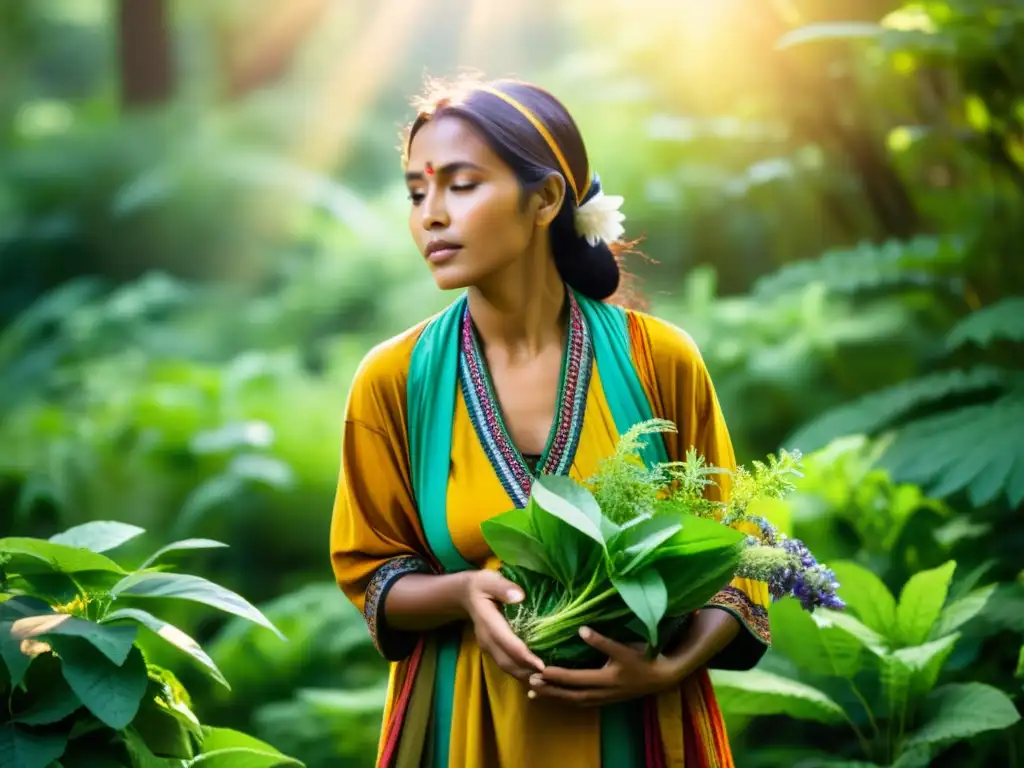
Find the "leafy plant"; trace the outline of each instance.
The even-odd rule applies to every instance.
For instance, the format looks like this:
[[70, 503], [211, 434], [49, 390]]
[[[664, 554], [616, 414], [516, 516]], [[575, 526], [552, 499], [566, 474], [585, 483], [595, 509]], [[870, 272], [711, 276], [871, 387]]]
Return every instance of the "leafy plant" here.
[[142, 528], [122, 523], [98, 521], [71, 528], [47, 540], [15, 537], [0, 539], [0, 656], [3, 660], [0, 688], [9, 703], [8, 716], [0, 729], [0, 758], [14, 768], [45, 768], [54, 764], [147, 767], [160, 765], [255, 766], [302, 765], [269, 745], [234, 730], [204, 727], [194, 714], [189, 695], [171, 671], [148, 663], [138, 639], [140, 627], [177, 649], [221, 686], [229, 686], [215, 663], [192, 637], [142, 607], [168, 599], [196, 602], [242, 617], [283, 637], [264, 615], [241, 596], [199, 576], [171, 572], [164, 560], [173, 552], [225, 546], [213, 540], [187, 539], [163, 546], [131, 571], [104, 554], [143, 534]]
[[854, 563], [837, 563], [834, 567], [850, 610], [849, 614], [825, 610], [807, 614], [791, 601], [778, 602], [772, 609], [773, 661], [752, 672], [712, 672], [721, 707], [729, 714], [754, 717], [775, 714], [832, 726], [846, 725], [853, 731], [864, 763], [851, 763], [852, 754], [817, 760], [815, 766], [924, 766], [954, 743], [1015, 725], [1021, 719], [1012, 700], [998, 688], [975, 682], [939, 685], [940, 675], [959, 639], [961, 629], [979, 615], [994, 590], [994, 584], [949, 600], [949, 587], [957, 563], [948, 560], [943, 566], [915, 574], [903, 587], [898, 600], [873, 573]]
[[[800, 542], [781, 535], [765, 520], [748, 514], [750, 504], [762, 496], [776, 498], [790, 492], [799, 456], [787, 454], [736, 472], [735, 490], [727, 502], [713, 502], [705, 496], [712, 476], [725, 471], [709, 465], [691, 448], [684, 461], [646, 466], [639, 452], [648, 436], [676, 429], [671, 422], [655, 419], [637, 424], [620, 437], [615, 453], [600, 463], [596, 474], [583, 485], [568, 477], [542, 475], [534, 482], [528, 504], [483, 522], [481, 531], [496, 555], [503, 561], [503, 573], [525, 589], [526, 601], [505, 607], [513, 629], [544, 661], [584, 666], [600, 662], [600, 656], [578, 638], [579, 627], [588, 625], [617, 638], [645, 641], [653, 653], [665, 645], [672, 623], [684, 620], [737, 575], [766, 581], [774, 598], [793, 593], [810, 612], [818, 605], [843, 606], [835, 597], [835, 578]], [[744, 525], [754, 528], [744, 536], [739, 529]]]

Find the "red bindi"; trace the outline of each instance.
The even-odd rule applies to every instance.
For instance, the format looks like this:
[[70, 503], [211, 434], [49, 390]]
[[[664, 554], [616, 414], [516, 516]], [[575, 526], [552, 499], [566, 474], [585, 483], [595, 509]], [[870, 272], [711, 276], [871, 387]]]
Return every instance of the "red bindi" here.
[[428, 162], [425, 167], [426, 174], [430, 176], [434, 176], [434, 168], [432, 164]]

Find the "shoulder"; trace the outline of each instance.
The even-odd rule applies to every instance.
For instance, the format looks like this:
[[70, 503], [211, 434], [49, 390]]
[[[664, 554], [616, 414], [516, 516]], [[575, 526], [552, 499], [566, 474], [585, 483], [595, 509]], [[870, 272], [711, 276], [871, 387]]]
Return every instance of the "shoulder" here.
[[363, 356], [354, 375], [348, 397], [347, 420], [377, 422], [382, 412], [393, 412], [404, 410], [405, 392], [412, 352], [428, 320], [424, 321], [377, 344]]
[[639, 342], [644, 348], [659, 375], [669, 371], [686, 371], [695, 376], [702, 377], [706, 376], [706, 367], [700, 349], [692, 336], [683, 329], [668, 321], [638, 310], [626, 309], [627, 319], [635, 343]]

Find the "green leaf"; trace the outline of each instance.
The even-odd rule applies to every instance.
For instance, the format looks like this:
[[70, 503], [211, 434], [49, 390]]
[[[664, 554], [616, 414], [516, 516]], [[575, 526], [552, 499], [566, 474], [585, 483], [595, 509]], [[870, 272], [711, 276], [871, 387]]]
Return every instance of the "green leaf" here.
[[959, 599], [947, 604], [941, 613], [938, 621], [930, 633], [931, 638], [940, 638], [953, 633], [972, 620], [985, 608], [998, 585], [993, 584], [974, 591]]
[[909, 670], [908, 689], [909, 695], [913, 697], [925, 695], [933, 689], [945, 664], [959, 639], [959, 634], [952, 634], [922, 645], [899, 649], [892, 654]]
[[11, 632], [13, 637], [19, 640], [39, 638], [51, 639], [55, 635], [79, 637], [89, 642], [115, 664], [120, 665], [125, 661], [137, 635], [137, 628], [133, 626], [108, 627], [86, 620], [73, 617], [67, 614], [49, 612], [49, 614], [24, 618], [14, 622]]
[[811, 451], [826, 447], [833, 439], [853, 434], [872, 435], [912, 412], [925, 406], [935, 404], [954, 396], [1003, 389], [1009, 380], [1006, 371], [993, 367], [981, 366], [967, 370], [943, 371], [904, 381], [896, 385], [869, 394], [831, 410], [804, 425], [786, 440], [786, 444], [798, 446], [803, 451]]
[[818, 689], [772, 673], [756, 669], [745, 672], [717, 670], [711, 670], [711, 678], [719, 705], [728, 716], [758, 716], [785, 715], [796, 719], [829, 724], [840, 724], [847, 718], [840, 705]]
[[920, 645], [928, 638], [942, 611], [956, 565], [955, 561], [950, 560], [937, 568], [914, 574], [903, 587], [897, 609], [898, 633], [902, 644], [909, 646]]
[[609, 543], [609, 554], [613, 562], [622, 562], [619, 572], [626, 575], [648, 564], [648, 556], [658, 547], [684, 528], [682, 523], [676, 516], [660, 515], [642, 519], [624, 528]]
[[896, 601], [892, 594], [879, 577], [869, 570], [853, 562], [842, 561], [830, 564], [840, 585], [839, 595], [845, 600], [849, 609], [855, 613], [865, 625], [876, 632], [883, 638], [890, 641], [895, 640], [896, 616]]
[[123, 579], [111, 590], [111, 594], [118, 597], [153, 598], [174, 598], [192, 601], [208, 605], [238, 616], [270, 629], [282, 639], [286, 639], [268, 619], [254, 606], [239, 595], [219, 585], [197, 576], [185, 574], [150, 572], [131, 574]]
[[605, 543], [602, 535], [601, 522], [601, 513], [596, 501], [587, 489], [569, 477], [552, 475], [542, 475], [533, 484], [532, 495], [541, 509], [559, 518], [603, 547]]
[[991, 686], [979, 683], [948, 684], [933, 691], [926, 701], [924, 725], [908, 737], [906, 745], [943, 745], [970, 738], [981, 733], [1008, 728], [1020, 721], [1020, 716], [1011, 700], [1002, 692]]
[[1022, 644], [1019, 655], [1018, 664], [1016, 672], [1016, 677], [1020, 678], [1024, 678], [1024, 644]]
[[5, 723], [0, 726], [0, 764], [7, 768], [46, 768], [63, 755], [67, 742], [67, 735], [36, 732], [11, 723]]
[[812, 617], [816, 624], [825, 625], [841, 628], [854, 637], [858, 639], [863, 646], [876, 655], [880, 655], [888, 651], [889, 644], [881, 635], [845, 611], [833, 611], [826, 609], [817, 609]]
[[230, 686], [212, 659], [206, 654], [198, 643], [183, 631], [143, 610], [131, 608], [117, 610], [108, 614], [103, 619], [104, 624], [115, 621], [126, 620], [137, 622], [150, 630], [172, 645], [190, 656], [208, 670], [212, 678], [230, 690]]
[[792, 599], [785, 599], [773, 604], [771, 611], [773, 645], [799, 668], [814, 674], [839, 677], [846, 679], [852, 678], [861, 667], [864, 643], [848, 631], [836, 625], [826, 614], [825, 610], [817, 610], [812, 614], [804, 611], [798, 602]]
[[102, 553], [116, 548], [145, 532], [141, 527], [114, 521], [92, 521], [71, 528], [63, 532], [50, 537], [49, 542], [77, 548], [83, 548], [96, 553]]
[[227, 544], [211, 539], [194, 538], [174, 542], [159, 549], [142, 563], [137, 570], [142, 571], [151, 565], [164, 555], [174, 551], [227, 547]]
[[183, 702], [175, 701], [171, 695], [171, 691], [160, 681], [151, 678], [140, 708], [131, 725], [143, 740], [148, 748], [155, 756], [183, 760], [190, 760], [196, 756], [196, 743], [201, 737], [201, 727], [195, 717]]
[[60, 661], [51, 653], [45, 653], [34, 662], [28, 673], [25, 687], [27, 692], [23, 693], [19, 691], [12, 700], [13, 722], [25, 725], [48, 725], [58, 722], [71, 714], [81, 707], [81, 703], [62, 677]]
[[554, 576], [559, 582], [569, 587], [583, 579], [587, 579], [592, 571], [584, 567], [588, 562], [596, 563], [603, 554], [603, 548], [586, 535], [566, 522], [559, 516], [549, 513], [540, 506], [535, 497], [530, 497], [525, 511], [531, 532], [542, 545], [541, 553]]
[[204, 728], [203, 754], [187, 764], [188, 768], [273, 768], [280, 766], [305, 766], [302, 762], [284, 755], [268, 744], [242, 733], [228, 729], [214, 728]]
[[118, 730], [127, 726], [136, 714], [147, 685], [146, 664], [139, 649], [133, 647], [124, 664], [119, 666], [112, 663], [92, 646], [79, 638], [62, 637], [52, 639], [52, 645], [63, 661], [62, 673], [65, 679], [79, 700], [101, 721], [109, 727]]
[[982, 347], [989, 347], [994, 340], [1008, 340], [1018, 342], [1024, 341], [1024, 297], [1009, 297], [969, 314], [950, 331], [947, 338], [947, 348], [953, 350], [967, 343], [972, 343]]
[[23, 641], [12, 634], [14, 622], [20, 618], [47, 613], [52, 610], [47, 603], [32, 597], [20, 596], [0, 602], [0, 654], [8, 671], [12, 685], [20, 685], [35, 655], [22, 652]]
[[130, 727], [121, 732], [122, 738], [131, 760], [132, 768], [180, 768], [187, 763], [179, 759], [173, 759], [161, 758], [154, 754], [142, 736], [134, 728]]
[[811, 43], [818, 43], [831, 40], [869, 40], [876, 39], [885, 33], [885, 28], [876, 23], [864, 22], [823, 22], [804, 25], [788, 32], [780, 37], [776, 44], [777, 49], [784, 49]]
[[612, 583], [628, 607], [644, 624], [647, 630], [649, 642], [653, 645], [658, 644], [658, 625], [664, 616], [668, 605], [668, 594], [664, 580], [656, 569], [648, 567], [628, 576], [612, 574], [611, 579]]
[[[1001, 495], [1015, 508], [1024, 500], [1024, 441], [1017, 430], [1006, 429], [1007, 424], [1024, 423], [1024, 398], [1008, 395], [989, 403], [960, 407], [916, 420], [900, 430], [882, 458], [882, 463], [898, 481], [924, 485], [932, 496], [942, 497], [966, 490], [970, 501], [976, 507], [986, 505]], [[971, 446], [966, 454], [963, 446]]]
[[7, 568], [9, 573], [42, 573], [55, 571], [63, 573], [75, 573], [85, 571], [106, 571], [119, 574], [126, 573], [117, 563], [101, 554], [82, 549], [32, 538], [12, 538], [0, 539], [0, 550], [13, 558]]

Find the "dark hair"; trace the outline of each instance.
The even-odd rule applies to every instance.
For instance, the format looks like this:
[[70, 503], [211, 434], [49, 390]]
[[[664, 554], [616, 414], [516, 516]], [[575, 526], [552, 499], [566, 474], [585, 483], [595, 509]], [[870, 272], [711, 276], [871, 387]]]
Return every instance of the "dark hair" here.
[[[484, 89], [480, 81], [464, 79], [455, 83], [431, 82], [424, 96], [416, 102], [417, 116], [406, 132], [403, 152], [406, 160], [412, 139], [427, 122], [443, 116], [456, 116], [470, 123], [499, 157], [512, 169], [526, 194], [539, 188], [553, 172], [566, 179], [566, 193], [562, 206], [550, 228], [551, 247], [559, 274], [568, 285], [583, 295], [596, 300], [609, 299], [619, 289], [622, 276], [619, 260], [624, 250], [623, 244], [600, 241], [593, 246], [577, 234], [574, 219], [577, 208], [600, 191], [600, 181], [591, 171], [584, 143], [578, 127], [566, 108], [551, 93], [531, 84], [507, 79], [485, 84], [517, 101], [533, 114], [548, 132], [564, 158], [571, 181], [541, 131], [518, 109], [494, 93]], [[577, 203], [576, 194], [585, 190], [587, 194]]]

